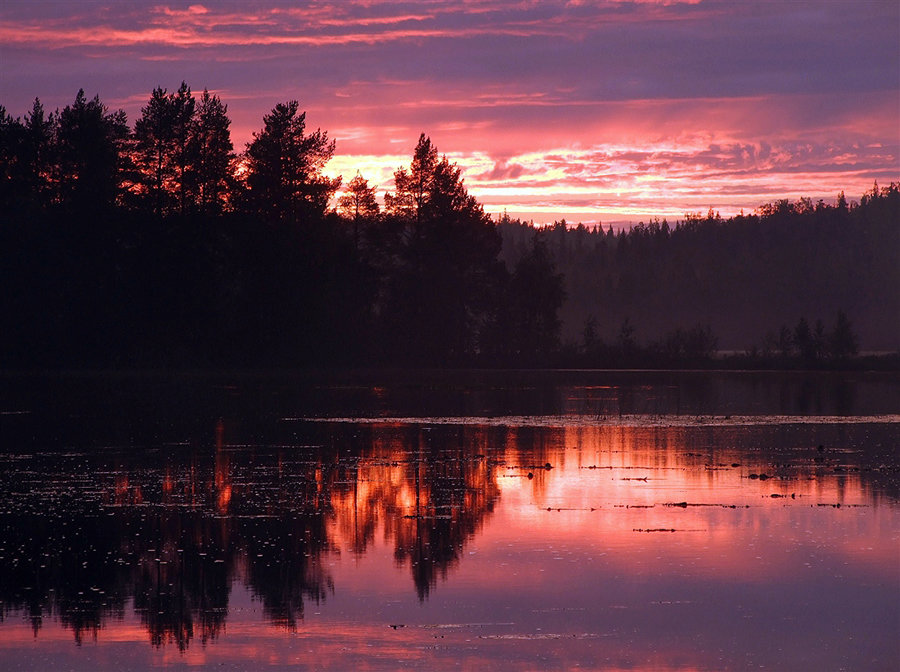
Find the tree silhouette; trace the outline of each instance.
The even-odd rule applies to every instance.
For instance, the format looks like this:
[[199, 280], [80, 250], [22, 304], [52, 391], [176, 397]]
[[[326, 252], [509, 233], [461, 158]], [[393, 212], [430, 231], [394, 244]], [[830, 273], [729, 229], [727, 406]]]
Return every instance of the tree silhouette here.
[[386, 205], [392, 219], [400, 225], [402, 243], [397, 266], [390, 280], [387, 341], [406, 357], [421, 361], [444, 362], [457, 361], [476, 351], [480, 333], [484, 328], [493, 309], [494, 288], [502, 268], [497, 259], [501, 242], [495, 227], [476, 200], [468, 194], [463, 184], [460, 169], [443, 157], [437, 161], [437, 150], [423, 133], [415, 149], [410, 170], [400, 169], [395, 174], [395, 192], [386, 196]]
[[801, 358], [806, 362], [810, 363], [816, 360], [817, 349], [813, 332], [808, 322], [805, 317], [801, 317], [794, 329], [793, 336], [793, 342], [798, 351]]
[[250, 207], [255, 212], [266, 215], [277, 221], [296, 222], [323, 215], [330, 199], [340, 184], [340, 178], [330, 179], [321, 174], [321, 170], [334, 154], [335, 142], [328, 140], [327, 133], [319, 129], [310, 134], [306, 133], [305, 112], [298, 114], [299, 104], [295, 99], [286, 103], [279, 103], [264, 118], [264, 128], [253, 136], [253, 140], [248, 144], [245, 156]]
[[38, 208], [53, 201], [52, 189], [53, 183], [58, 176], [54, 175], [56, 161], [54, 156], [56, 125], [56, 115], [46, 115], [39, 99], [35, 98], [32, 109], [25, 117], [23, 143], [21, 159], [23, 164], [25, 192], [30, 201], [29, 205]]
[[[240, 158], [232, 155], [227, 106], [206, 90], [196, 101], [185, 82], [175, 93], [155, 89], [130, 135], [124, 112], [110, 113], [97, 96], [88, 101], [82, 90], [64, 110], [47, 113], [38, 98], [20, 120], [0, 106], [0, 260], [0, 359], [12, 367], [339, 364], [515, 365], [526, 362], [602, 366], [673, 366], [707, 359], [716, 346], [755, 353], [756, 366], [845, 366], [865, 339], [867, 348], [893, 350], [900, 317], [900, 246], [896, 245], [900, 215], [900, 184], [874, 185], [856, 203], [840, 193], [834, 205], [809, 198], [779, 201], [725, 220], [713, 210], [673, 223], [655, 220], [619, 230], [555, 222], [534, 242], [537, 227], [505, 216], [495, 224], [466, 190], [460, 168], [440, 155], [429, 137], [421, 133], [408, 166], [398, 169], [381, 214], [371, 185], [358, 173], [330, 213], [329, 202], [340, 183], [321, 174], [336, 146], [321, 129], [309, 134], [297, 101], [277, 104]], [[829, 330], [821, 320], [794, 325], [797, 315], [830, 316], [852, 304], [853, 326], [845, 314]], [[259, 222], [303, 224], [260, 229]], [[638, 343], [635, 332], [652, 339]]]
[[227, 115], [227, 108], [216, 95], [211, 95], [205, 88], [194, 111], [189, 147], [190, 177], [190, 191], [196, 194], [197, 207], [203, 214], [215, 214], [220, 212], [226, 207], [229, 190], [232, 186], [231, 164], [233, 159], [233, 146], [230, 135], [230, 120]]
[[354, 220], [376, 217], [380, 210], [375, 195], [375, 187], [368, 187], [368, 181], [358, 173], [348, 184], [344, 194], [340, 198], [338, 202], [339, 210], [347, 217]]
[[135, 122], [136, 160], [141, 175], [140, 182], [153, 204], [153, 210], [158, 214], [166, 214], [177, 208], [183, 213], [187, 207], [188, 190], [189, 142], [195, 101], [187, 84], [183, 82], [177, 92], [169, 94], [161, 86], [154, 89], [148, 103], [142, 110], [142, 117]]
[[630, 321], [627, 316], [620, 326], [617, 339], [617, 344], [622, 358], [626, 361], [633, 357], [638, 347], [635, 334], [636, 330]]
[[359, 236], [360, 226], [367, 222], [372, 220], [379, 215], [380, 209], [375, 196], [375, 187], [369, 187], [367, 180], [357, 172], [356, 176], [349, 182], [344, 194], [338, 200], [338, 210], [353, 222], [354, 240], [355, 247], [359, 250]]
[[0, 207], [7, 213], [19, 208], [19, 199], [22, 194], [22, 147], [25, 131], [21, 121], [9, 115], [5, 107], [0, 104]]
[[794, 341], [792, 333], [790, 329], [787, 325], [782, 325], [779, 331], [777, 342], [778, 350], [782, 358], [788, 358], [794, 354]]
[[394, 172], [395, 189], [394, 193], [387, 193], [385, 197], [386, 210], [391, 214], [400, 218], [411, 219], [418, 223], [421, 219], [423, 210], [430, 197], [433, 187], [435, 170], [438, 162], [437, 149], [426, 135], [422, 132], [414, 150], [412, 162], [408, 171], [403, 167]]
[[94, 208], [114, 205], [119, 188], [119, 167], [121, 146], [128, 135], [127, 119], [124, 112], [109, 113], [106, 107], [97, 96], [88, 102], [82, 88], [71, 106], [67, 106], [59, 113], [57, 137], [58, 151], [59, 198], [64, 203], [76, 208], [89, 211]]

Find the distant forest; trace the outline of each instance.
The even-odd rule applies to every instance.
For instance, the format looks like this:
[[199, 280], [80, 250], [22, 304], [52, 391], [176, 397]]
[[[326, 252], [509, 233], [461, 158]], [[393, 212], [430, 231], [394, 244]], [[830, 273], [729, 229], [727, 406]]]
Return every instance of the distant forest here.
[[381, 208], [374, 187], [359, 173], [345, 184], [321, 173], [336, 147], [325, 131], [308, 129], [297, 100], [275, 105], [242, 153], [233, 150], [226, 104], [207, 91], [196, 97], [185, 83], [176, 91], [155, 88], [132, 128], [124, 115], [79, 92], [72, 104], [48, 114], [38, 99], [22, 119], [0, 110], [0, 369], [53, 368], [427, 366], [711, 366], [718, 349], [734, 350], [744, 366], [850, 366], [860, 349], [898, 350], [900, 323], [900, 183], [874, 187], [854, 203], [840, 194], [834, 204], [780, 201], [760, 207], [755, 214], [723, 219], [713, 212], [674, 223], [654, 221], [621, 232], [560, 223], [541, 228], [505, 216], [495, 223], [465, 188], [459, 170], [422, 134], [407, 167], [399, 169]]
[[[642, 342], [669, 353], [723, 349], [773, 361], [799, 357], [808, 364], [829, 359], [828, 348], [854, 354], [860, 349], [897, 353], [900, 340], [900, 184], [879, 188], [877, 184], [857, 202], [848, 202], [842, 191], [833, 205], [804, 198], [794, 202], [783, 200], [760, 207], [756, 213], [723, 219], [716, 213], [689, 215], [677, 222], [653, 220], [619, 232], [559, 222], [540, 231], [558, 271], [564, 275], [567, 299], [561, 309], [564, 341], [601, 353], [611, 345]], [[509, 263], [522, 256], [534, 234], [531, 226], [504, 218], [498, 223], [504, 242], [502, 258]]]

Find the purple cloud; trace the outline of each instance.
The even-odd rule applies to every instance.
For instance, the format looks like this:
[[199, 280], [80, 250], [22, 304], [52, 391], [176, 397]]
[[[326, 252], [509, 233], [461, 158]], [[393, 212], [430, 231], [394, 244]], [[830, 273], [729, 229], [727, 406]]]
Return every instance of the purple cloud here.
[[[460, 157], [473, 190], [503, 182], [503, 197], [512, 202], [515, 185], [541, 184], [558, 194], [541, 196], [543, 204], [573, 202], [580, 190], [616, 183], [623, 200], [631, 198], [635, 208], [680, 197], [679, 210], [695, 204], [683, 195], [705, 190], [708, 198], [743, 208], [752, 199], [772, 200], [800, 188], [861, 190], [873, 180], [900, 179], [900, 39], [900, 5], [892, 2], [820, 2], [750, 3], [733, 0], [611, 0], [607, 2], [488, 0], [353, 0], [338, 2], [184, 2], [78, 3], [6, 3], [0, 7], [0, 101], [12, 114], [23, 114], [36, 95], [51, 109], [68, 104], [80, 86], [135, 118], [153, 86], [177, 87], [183, 79], [196, 89], [214, 89], [230, 107], [236, 146], [242, 147], [275, 102], [297, 98], [308, 112], [309, 124], [327, 129], [338, 141], [338, 155], [393, 158], [409, 151], [422, 130], [431, 135], [440, 149]], [[367, 159], [382, 174], [386, 160]], [[738, 206], [735, 190], [747, 196]], [[592, 152], [593, 160], [575, 159]]]

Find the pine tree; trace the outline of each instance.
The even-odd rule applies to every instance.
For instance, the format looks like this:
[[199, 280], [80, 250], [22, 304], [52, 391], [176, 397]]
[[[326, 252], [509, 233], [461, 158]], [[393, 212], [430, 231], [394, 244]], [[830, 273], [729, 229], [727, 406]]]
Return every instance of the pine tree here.
[[142, 192], [151, 199], [153, 210], [158, 214], [167, 214], [177, 210], [183, 213], [188, 208], [190, 152], [189, 144], [195, 101], [188, 86], [183, 81], [178, 91], [170, 94], [164, 88], [158, 87], [153, 91], [147, 105], [142, 110], [142, 116], [135, 124], [134, 134], [136, 141], [136, 163], [141, 176]]
[[493, 311], [496, 294], [493, 290], [501, 265], [498, 259], [501, 243], [496, 227], [474, 198], [466, 192], [458, 165], [451, 164], [445, 156], [438, 160], [437, 150], [427, 136], [421, 134], [409, 170], [401, 169], [395, 173], [395, 192], [385, 197], [389, 220], [397, 222], [403, 231], [403, 244], [392, 281], [391, 296], [392, 341], [403, 355], [433, 362], [457, 360], [476, 351], [479, 338]]
[[233, 146], [230, 134], [230, 120], [227, 115], [227, 106], [222, 103], [218, 96], [212, 95], [205, 88], [195, 109], [191, 130], [188, 153], [189, 164], [188, 179], [189, 190], [196, 200], [196, 207], [205, 214], [214, 214], [220, 212], [226, 207], [231, 178], [231, 165], [233, 157]]
[[22, 167], [20, 157], [25, 134], [25, 130], [20, 120], [9, 115], [5, 107], [0, 104], [0, 210], [6, 214], [18, 209], [23, 190], [22, 185]]
[[97, 95], [88, 102], [83, 90], [79, 90], [74, 102], [59, 113], [57, 131], [59, 190], [59, 201], [77, 208], [96, 208], [114, 204], [118, 195], [120, 179], [120, 155], [121, 147], [128, 135], [127, 118], [122, 110], [110, 114]]
[[375, 219], [379, 214], [379, 207], [375, 194], [375, 187], [369, 187], [366, 179], [357, 172], [356, 176], [348, 183], [346, 191], [338, 200], [338, 210], [353, 222], [355, 248], [359, 249], [359, 240], [360, 226], [366, 222]]
[[22, 160], [25, 173], [25, 186], [27, 194], [33, 205], [40, 207], [47, 204], [52, 200], [51, 193], [56, 176], [54, 172], [55, 162], [54, 152], [55, 148], [56, 119], [54, 114], [46, 115], [39, 99], [35, 98], [31, 111], [26, 115], [24, 123], [24, 141], [22, 149]]
[[310, 134], [306, 133], [305, 112], [298, 114], [299, 102], [295, 100], [286, 103], [279, 103], [264, 118], [264, 128], [254, 135], [246, 150], [245, 157], [250, 208], [277, 221], [298, 222], [310, 217], [322, 217], [329, 201], [341, 183], [340, 178], [329, 179], [321, 171], [334, 154], [335, 142], [328, 139], [327, 133], [319, 129]]

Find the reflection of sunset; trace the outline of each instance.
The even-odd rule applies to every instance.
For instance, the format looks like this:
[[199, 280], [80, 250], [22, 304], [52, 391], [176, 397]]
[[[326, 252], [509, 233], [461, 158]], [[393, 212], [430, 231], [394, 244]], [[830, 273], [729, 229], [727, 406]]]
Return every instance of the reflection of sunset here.
[[[745, 545], [749, 542], [793, 548], [809, 542], [810, 528], [826, 539], [840, 537], [842, 529], [831, 511], [839, 507], [872, 507], [871, 493], [864, 488], [860, 473], [835, 472], [813, 461], [820, 455], [813, 447], [802, 452], [805, 459], [775, 467], [733, 446], [739, 438], [733, 431], [706, 432], [684, 428], [594, 427], [563, 428], [543, 433], [533, 446], [512, 433], [505, 449], [506, 464], [519, 465], [536, 451], [553, 466], [552, 470], [532, 469], [533, 479], [518, 477], [528, 469], [522, 465], [500, 480], [503, 522], [488, 533], [499, 535], [495, 543], [520, 536], [523, 529], [541, 530], [540, 534], [567, 544], [573, 539], [607, 549], [613, 561], [619, 556], [624, 567], [635, 562], [637, 554], [647, 553], [642, 561], [652, 565], [662, 549], [677, 549], [690, 559], [691, 571], [764, 580], [789, 568], [778, 563], [761, 564]], [[860, 517], [860, 534], [877, 538], [892, 515], [877, 508]], [[766, 531], [770, 516], [788, 517], [793, 535], [770, 540], [751, 541]], [[859, 546], [837, 547], [830, 541], [831, 552], [859, 558]]]
[[[288, 669], [306, 666], [319, 670], [342, 670], [368, 659], [375, 664], [375, 669], [395, 669], [397, 665], [418, 667], [439, 664], [467, 669], [492, 669], [498, 664], [497, 654], [491, 650], [509, 642], [516, 643], [516, 652], [504, 660], [520, 665], [534, 655], [549, 654], [574, 661], [596, 654], [597, 638], [565, 639], [554, 635], [531, 641], [506, 634], [479, 636], [477, 627], [411, 627], [394, 630], [383, 625], [367, 625], [350, 622], [311, 622], [294, 636], [299, 647], [285, 647], [282, 633], [272, 629], [261, 631], [252, 620], [237, 619], [228, 626], [228, 638], [208, 647], [195, 647], [183, 653], [169, 647], [156, 650], [146, 657], [142, 655], [144, 639], [141, 626], [133, 623], [122, 623], [104, 633], [104, 641], [117, 647], [117, 661], [127, 667], [133, 659], [138, 666], [146, 660], [151, 666], [230, 667], [258, 667], [262, 665]], [[5, 636], [0, 646], [28, 646], [34, 643], [29, 630], [23, 626], [5, 626]], [[41, 637], [44, 650], [71, 647], [70, 636], [63, 629], [49, 628]], [[604, 644], [605, 655], [614, 657], [621, 666], [603, 667], [610, 671], [633, 669], [626, 664], [631, 654], [627, 646]], [[651, 669], [660, 672], [687, 672], [700, 668], [659, 656]], [[482, 652], [467, 644], [474, 637], [481, 642]], [[442, 641], [443, 647], [435, 646], [435, 640]]]
[[[136, 664], [297, 664], [295, 646], [338, 670], [372, 660], [488, 666], [498, 659], [527, 661], [544, 654], [583, 668], [601, 652], [610, 669], [626, 668], [635, 655], [630, 632], [657, 646], [638, 655], [655, 670], [710, 669], [700, 652], [713, 646], [720, 627], [726, 636], [784, 638], [783, 622], [833, 599], [870, 608], [896, 583], [896, 494], [875, 461], [865, 461], [856, 441], [866, 432], [890, 432], [891, 425], [779, 425], [725, 426], [659, 422], [646, 426], [578, 422], [541, 426], [520, 418], [514, 423], [431, 424], [412, 421], [308, 423], [310, 446], [237, 446], [222, 422], [207, 450], [182, 455], [156, 470], [124, 467], [103, 483], [99, 501], [111, 509], [80, 532], [79, 573], [53, 591], [24, 596], [21, 586], [54, 585], [42, 565], [57, 566], [71, 525], [65, 520], [38, 543], [39, 564], [7, 564], [6, 601], [54, 617], [0, 625], [0, 650], [24, 651], [36, 641], [53, 649], [96, 638], [97, 646], [130, 645]], [[736, 605], [761, 618], [765, 633], [732, 634], [733, 617], [700, 627], [710, 613], [731, 614]], [[684, 648], [681, 629], [706, 633], [707, 645]], [[838, 570], [844, 578], [831, 586], [834, 597], [817, 589]], [[756, 604], [751, 591], [762, 591], [773, 604]]]
[[426, 595], [433, 584], [435, 570], [445, 577], [448, 568], [458, 562], [462, 545], [481, 528], [481, 518], [491, 510], [498, 492], [485, 458], [471, 459], [483, 446], [485, 439], [482, 431], [472, 427], [461, 436], [460, 443], [471, 448], [465, 450], [446, 448], [436, 455], [425, 447], [429, 437], [423, 433], [413, 434], [402, 426], [385, 425], [375, 432], [371, 445], [372, 454], [359, 464], [350, 487], [344, 485], [336, 489], [331, 496], [331, 507], [333, 512], [331, 536], [338, 547], [361, 553], [380, 536], [394, 547], [394, 559], [401, 564], [410, 564], [421, 596]]
[[225, 423], [220, 419], [216, 426], [215, 435], [216, 456], [215, 461], [215, 489], [217, 496], [216, 509], [220, 515], [227, 515], [231, 500], [232, 489], [229, 458], [224, 449], [225, 445]]

